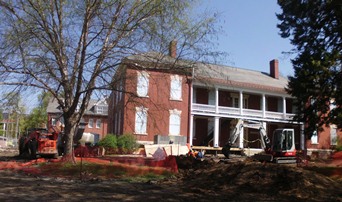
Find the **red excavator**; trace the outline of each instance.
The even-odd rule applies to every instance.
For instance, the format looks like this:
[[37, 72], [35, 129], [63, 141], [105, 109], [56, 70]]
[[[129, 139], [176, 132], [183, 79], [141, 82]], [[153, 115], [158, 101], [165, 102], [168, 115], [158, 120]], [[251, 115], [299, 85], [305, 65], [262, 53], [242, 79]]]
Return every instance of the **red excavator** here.
[[255, 155], [252, 157], [258, 160], [279, 163], [297, 163], [294, 135], [294, 129], [284, 128], [276, 129], [273, 133], [272, 143], [267, 135], [266, 131], [261, 122], [248, 120], [243, 120], [239, 119], [233, 131], [230, 136], [228, 143], [222, 148], [222, 152], [228, 159], [229, 157], [230, 149], [235, 142], [236, 142], [237, 138], [244, 127], [258, 129], [261, 137], [261, 146], [264, 150], [264, 152]]

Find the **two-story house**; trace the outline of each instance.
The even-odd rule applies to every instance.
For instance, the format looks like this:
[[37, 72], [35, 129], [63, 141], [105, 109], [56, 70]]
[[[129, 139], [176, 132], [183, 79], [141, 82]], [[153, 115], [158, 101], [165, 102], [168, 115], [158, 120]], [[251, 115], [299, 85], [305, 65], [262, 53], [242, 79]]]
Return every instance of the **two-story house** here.
[[[170, 50], [170, 55], [164, 55], [157, 53], [148, 53], [130, 56], [124, 59], [117, 72], [116, 79], [116, 90], [112, 93], [109, 103], [109, 132], [117, 135], [128, 133], [135, 134], [140, 143], [147, 144], [155, 142], [155, 136], [185, 136], [188, 143], [193, 146], [210, 146], [216, 148], [221, 147], [228, 141], [230, 134], [238, 119], [250, 120], [254, 122], [261, 122], [272, 142], [272, 132], [278, 128], [294, 128], [296, 149], [304, 150], [312, 145], [310, 141], [306, 141], [303, 131], [304, 124], [291, 121], [296, 109], [293, 104], [293, 99], [285, 90], [288, 80], [280, 75], [278, 61], [274, 60], [270, 61], [270, 72], [261, 72], [240, 68], [218, 65], [207, 64], [176, 60], [176, 45], [171, 43]], [[261, 149], [260, 136], [258, 129], [244, 128], [237, 139], [236, 146], [244, 150], [248, 148]], [[326, 147], [333, 143], [325, 141]]]
[[[109, 100], [109, 132], [115, 134], [124, 134], [128, 133], [136, 135], [137, 140], [141, 143], [146, 144], [152, 144], [156, 136], [164, 137], [168, 136], [185, 138], [185, 143], [189, 132], [189, 96], [191, 83], [189, 79], [189, 71], [186, 67], [178, 68], [175, 63], [177, 61], [172, 57], [153, 52], [151, 53], [130, 56], [124, 59], [116, 74], [116, 89], [112, 94]], [[156, 61], [161, 59], [162, 63]]]
[[[95, 136], [96, 142], [103, 138], [107, 135], [108, 123], [108, 106], [107, 100], [106, 98], [98, 100], [90, 99], [88, 107], [81, 121], [87, 123], [84, 133], [89, 133]], [[62, 113], [56, 100], [57, 99], [51, 99], [49, 103], [47, 108], [48, 118], [48, 129], [51, 131], [55, 130], [59, 131], [63, 131], [63, 122]]]

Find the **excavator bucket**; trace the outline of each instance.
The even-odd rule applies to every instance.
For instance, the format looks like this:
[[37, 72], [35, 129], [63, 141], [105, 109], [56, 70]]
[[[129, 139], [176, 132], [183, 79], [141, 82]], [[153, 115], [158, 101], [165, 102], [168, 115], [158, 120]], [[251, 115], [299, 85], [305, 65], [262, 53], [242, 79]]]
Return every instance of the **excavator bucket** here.
[[261, 153], [257, 153], [259, 154], [254, 154], [252, 157], [253, 159], [264, 162], [272, 162], [274, 160], [272, 155], [271, 154]]

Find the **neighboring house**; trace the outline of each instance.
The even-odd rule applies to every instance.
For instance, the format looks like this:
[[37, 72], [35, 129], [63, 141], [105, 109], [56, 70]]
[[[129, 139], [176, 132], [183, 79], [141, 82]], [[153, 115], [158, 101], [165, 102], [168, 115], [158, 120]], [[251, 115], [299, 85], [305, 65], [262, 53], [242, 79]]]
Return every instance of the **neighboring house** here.
[[[81, 121], [87, 123], [84, 133], [90, 133], [96, 135], [100, 139], [104, 138], [107, 134], [108, 124], [107, 126], [108, 120], [108, 108], [107, 99], [100, 100], [90, 100], [88, 107]], [[57, 102], [56, 99], [52, 99], [49, 103], [47, 108], [48, 118], [48, 130], [55, 130], [59, 131], [63, 130], [63, 121], [61, 111]]]
[[[129, 56], [123, 60], [116, 76], [117, 85], [109, 100], [109, 133], [119, 134], [133, 133], [142, 144], [149, 144], [156, 142], [157, 136], [168, 137], [181, 136], [186, 137], [186, 141], [193, 146], [203, 146], [221, 147], [228, 141], [231, 131], [235, 126], [237, 119], [243, 119], [261, 122], [272, 140], [272, 132], [278, 128], [293, 128], [295, 132], [295, 139], [296, 149], [303, 150], [312, 146], [306, 142], [303, 132], [304, 123], [296, 123], [291, 120], [296, 110], [293, 104], [293, 98], [284, 90], [289, 80], [279, 75], [278, 61], [273, 59], [270, 63], [270, 73], [261, 72], [227, 66], [197, 63], [191, 63], [187, 61], [176, 61], [175, 56], [175, 44], [170, 46], [170, 56], [163, 55], [152, 52], [144, 54]], [[250, 148], [261, 149], [259, 130], [245, 128], [236, 142], [236, 146], [242, 149]], [[333, 130], [328, 131], [334, 134], [339, 135]], [[330, 141], [328, 145], [335, 144]]]
[[[315, 157], [325, 158], [329, 156], [334, 148], [337, 146], [339, 140], [339, 144], [341, 144], [342, 138], [342, 131], [337, 129], [336, 125], [331, 125], [327, 126], [323, 126], [324, 131], [320, 131], [316, 130], [312, 135], [311, 139], [307, 140], [307, 142], [306, 142], [308, 154]], [[337, 107], [332, 105], [331, 105], [330, 109]]]

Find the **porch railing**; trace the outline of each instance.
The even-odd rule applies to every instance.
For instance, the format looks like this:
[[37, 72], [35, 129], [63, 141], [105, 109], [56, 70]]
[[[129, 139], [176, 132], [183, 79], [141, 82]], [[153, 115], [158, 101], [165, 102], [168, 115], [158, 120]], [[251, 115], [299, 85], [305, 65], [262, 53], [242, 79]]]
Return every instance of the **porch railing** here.
[[192, 109], [191, 113], [195, 115], [198, 114], [213, 116], [218, 114], [224, 116], [239, 116], [255, 118], [275, 119], [280, 120], [289, 120], [295, 115], [293, 114], [289, 113], [283, 114], [285, 113], [279, 112], [265, 111], [265, 113], [261, 110], [248, 109], [244, 109], [240, 110], [240, 108], [227, 107], [219, 106], [217, 109], [218, 111], [216, 112], [216, 107], [213, 105], [209, 105], [193, 103], [192, 105]]

